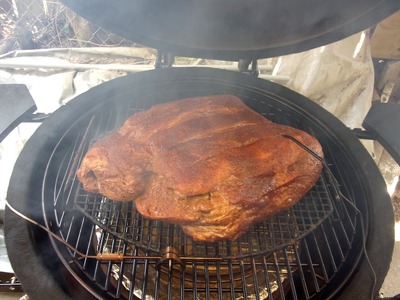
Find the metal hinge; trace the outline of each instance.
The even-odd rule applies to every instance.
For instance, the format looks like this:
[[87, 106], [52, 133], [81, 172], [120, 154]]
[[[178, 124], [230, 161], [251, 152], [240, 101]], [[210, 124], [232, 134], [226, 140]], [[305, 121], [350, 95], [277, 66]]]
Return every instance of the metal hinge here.
[[[258, 63], [256, 59], [255, 60], [247, 59], [240, 59], [238, 63], [238, 67], [240, 72], [258, 77], [260, 73], [259, 69], [258, 68]], [[251, 67], [249, 70], [250, 65], [251, 63]]]
[[170, 67], [174, 64], [175, 60], [175, 55], [171, 53], [165, 53], [161, 51], [158, 51], [155, 63], [154, 64], [155, 68], [157, 69], [161, 68]]
[[356, 135], [356, 137], [360, 139], [371, 140], [375, 140], [375, 138], [367, 131], [360, 128], [353, 128], [355, 129], [350, 129], [351, 132]]
[[10, 273], [8, 273], [0, 272], [0, 292], [23, 292], [21, 285], [17, 278], [16, 278], [14, 274]]

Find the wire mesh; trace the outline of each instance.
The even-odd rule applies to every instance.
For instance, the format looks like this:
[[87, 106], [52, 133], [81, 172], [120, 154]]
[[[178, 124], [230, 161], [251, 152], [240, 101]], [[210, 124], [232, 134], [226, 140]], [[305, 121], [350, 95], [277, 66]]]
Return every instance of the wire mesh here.
[[[54, 213], [56, 228], [62, 238], [83, 253], [90, 255], [101, 253], [120, 253], [137, 257], [118, 262], [98, 261], [91, 259], [78, 259], [77, 254], [67, 249], [64, 257], [73, 258], [75, 264], [90, 281], [90, 289], [106, 293], [108, 299], [309, 299], [325, 291], [329, 294], [329, 284], [346, 266], [352, 265], [360, 250], [356, 245], [355, 233], [358, 232], [359, 219], [351, 208], [344, 205], [343, 219], [336, 219], [336, 207], [331, 205], [331, 192], [324, 174], [312, 190], [292, 210], [255, 225], [247, 234], [235, 241], [226, 241], [219, 243], [196, 242], [184, 236], [179, 226], [164, 222], [145, 219], [136, 210], [133, 202], [114, 202], [102, 196], [84, 192], [76, 176], [76, 170], [81, 159], [93, 142], [119, 128], [131, 114], [147, 109], [156, 103], [211, 93], [227, 93], [225, 84], [218, 91], [209, 81], [203, 88], [203, 82], [184, 85], [179, 81], [176, 85], [155, 83], [135, 89], [135, 97], [130, 93], [121, 92], [120, 98], [95, 107], [74, 123], [67, 131], [55, 149], [48, 166], [50, 171], [44, 182], [43, 204]], [[304, 130], [319, 137], [325, 151], [326, 160], [347, 197], [354, 201], [363, 194], [353, 192], [353, 183], [346, 177], [352, 174], [342, 174], [341, 161], [336, 159], [342, 153], [340, 146], [318, 127], [313, 127], [309, 120], [288, 107], [285, 111], [273, 95], [261, 96], [250, 90], [240, 90], [233, 92], [248, 105], [275, 122], [287, 124]], [[185, 258], [185, 267], [173, 260], [158, 261], [145, 258], [157, 256], [160, 250], [172, 244]], [[266, 249], [280, 238], [292, 237], [297, 235], [293, 241], [276, 248]], [[305, 236], [300, 236], [301, 232], [293, 231], [293, 225], [302, 230], [312, 228]], [[217, 261], [204, 259], [200, 257], [222, 257]]]
[[203, 243], [194, 241], [191, 237], [184, 234], [180, 226], [146, 218], [139, 214], [133, 202], [115, 202], [103, 196], [89, 193], [84, 191], [81, 183], [74, 199], [75, 207], [89, 218], [102, 229], [141, 248], [158, 252], [170, 245], [180, 249], [186, 256], [205, 257], [244, 257], [269, 252], [289, 244], [303, 237], [324, 221], [333, 211], [332, 205], [325, 188], [322, 176], [312, 191], [308, 192], [303, 198], [290, 209], [265, 221], [256, 224], [243, 236], [234, 242], [226, 241], [215, 243]]
[[72, 11], [56, 0], [0, 0], [0, 55], [13, 50], [17, 50], [59, 48], [84, 47], [107, 47], [132, 46], [136, 44], [104, 30], [89, 22]]
[[[192, 237], [186, 235], [180, 226], [156, 220], [151, 220], [143, 217], [137, 210], [134, 201], [124, 202], [113, 201], [99, 194], [93, 194], [86, 192], [80, 182], [75, 186], [62, 182], [60, 188], [72, 195], [75, 208], [84, 214], [102, 229], [144, 250], [159, 252], [168, 246], [172, 246], [180, 250], [185, 256], [202, 257], [245, 257], [270, 252], [283, 247], [300, 239], [320, 225], [333, 211], [332, 198], [327, 189], [327, 183], [322, 173], [314, 187], [297, 203], [290, 209], [255, 225], [243, 236], [233, 242], [225, 241], [214, 243], [203, 243], [194, 241]], [[81, 135], [83, 139], [73, 148], [88, 149], [97, 141], [109, 133], [119, 129], [120, 123], [112, 121], [110, 117], [118, 113], [107, 111], [102, 114], [97, 114], [86, 127], [80, 126], [84, 131]], [[78, 167], [83, 157], [83, 151], [77, 151], [71, 148], [71, 154], [66, 155], [70, 158], [60, 166], [60, 170], [65, 166], [66, 174], [75, 174]], [[127, 110], [133, 105], [129, 102], [119, 106]], [[283, 111], [276, 111], [275, 116], [286, 115]], [[131, 108], [131, 114], [141, 110]], [[105, 128], [99, 129], [101, 125], [107, 123]], [[71, 159], [79, 163], [70, 164]], [[274, 105], [270, 105], [271, 109], [275, 109]]]

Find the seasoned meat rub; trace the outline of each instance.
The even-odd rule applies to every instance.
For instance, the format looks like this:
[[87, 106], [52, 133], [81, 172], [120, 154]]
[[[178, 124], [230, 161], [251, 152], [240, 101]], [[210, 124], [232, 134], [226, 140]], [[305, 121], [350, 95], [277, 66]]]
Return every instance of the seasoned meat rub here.
[[181, 225], [185, 233], [197, 240], [210, 242], [227, 239], [234, 240], [246, 232], [251, 225], [270, 217], [293, 206], [315, 183], [322, 169], [322, 164], [293, 141], [281, 135], [290, 135], [322, 157], [323, 153], [317, 140], [304, 132], [287, 126], [274, 124], [249, 108], [237, 97], [230, 95], [220, 95], [185, 99], [153, 106], [150, 110], [138, 113], [129, 118], [121, 129], [97, 142], [88, 152], [84, 158], [77, 174], [85, 190], [94, 193], [100, 193], [114, 201], [130, 201], [135, 200], [138, 211], [146, 217]]

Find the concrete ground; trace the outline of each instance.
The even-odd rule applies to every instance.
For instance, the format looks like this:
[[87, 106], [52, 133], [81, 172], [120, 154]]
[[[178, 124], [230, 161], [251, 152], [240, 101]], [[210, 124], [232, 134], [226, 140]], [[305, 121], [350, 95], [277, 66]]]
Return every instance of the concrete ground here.
[[395, 247], [392, 259], [391, 267], [390, 268], [386, 278], [383, 284], [380, 292], [383, 297], [392, 297], [396, 295], [400, 294], [400, 241], [396, 241], [395, 243]]
[[[10, 292], [8, 293], [0, 293], [0, 300], [18, 300], [25, 296], [25, 293], [17, 292]], [[27, 299], [22, 299], [25, 300], [29, 300]]]

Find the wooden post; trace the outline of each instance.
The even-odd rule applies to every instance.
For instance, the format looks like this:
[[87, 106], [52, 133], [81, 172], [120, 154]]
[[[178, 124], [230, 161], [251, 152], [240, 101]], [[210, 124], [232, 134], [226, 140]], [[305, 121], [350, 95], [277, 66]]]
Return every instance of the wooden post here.
[[74, 32], [76, 37], [76, 39], [80, 46], [83, 47], [92, 46], [93, 44], [87, 42], [91, 40], [96, 29], [95, 26], [74, 12], [67, 8], [65, 11], [66, 18]]

